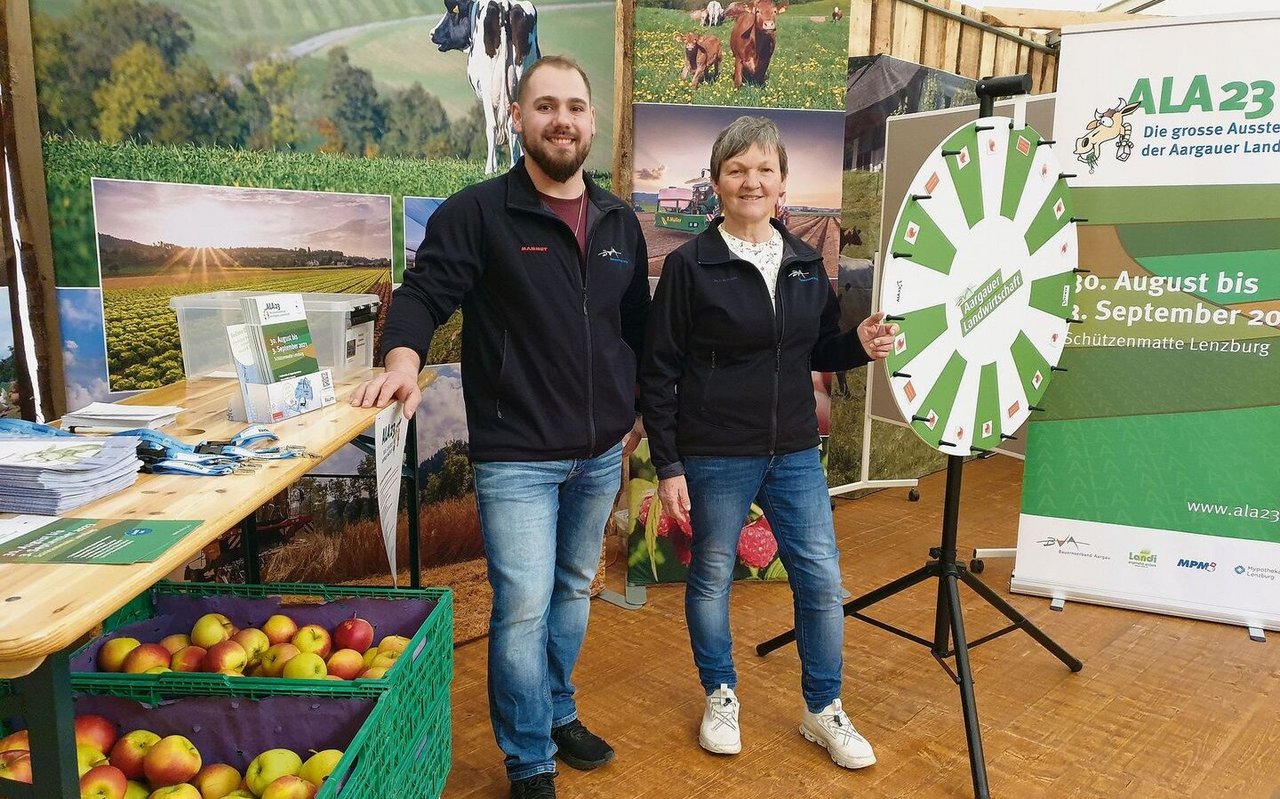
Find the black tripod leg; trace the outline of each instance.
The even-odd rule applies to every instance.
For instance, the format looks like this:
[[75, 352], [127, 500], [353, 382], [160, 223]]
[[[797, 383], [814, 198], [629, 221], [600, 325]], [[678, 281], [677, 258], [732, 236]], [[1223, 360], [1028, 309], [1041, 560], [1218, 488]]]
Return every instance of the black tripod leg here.
[[968, 572], [960, 572], [959, 577], [976, 593], [1029, 635], [1043, 647], [1065, 664], [1073, 672], [1079, 672], [1082, 668], [1082, 662], [1071, 655], [979, 579]]
[[[850, 616], [886, 598], [909, 588], [938, 574], [936, 563], [930, 563], [879, 588], [873, 590], [844, 604], [843, 611], [845, 616]], [[793, 628], [757, 645], [756, 650], [758, 656], [764, 656], [795, 641], [795, 630]]]
[[969, 752], [972, 782], [976, 799], [989, 799], [990, 796], [973, 684], [967, 641], [964, 633], [962, 610], [960, 605], [958, 585], [955, 571], [942, 575], [941, 582], [945, 585], [949, 606], [952, 635], [954, 639], [956, 668], [961, 696], [964, 721]]

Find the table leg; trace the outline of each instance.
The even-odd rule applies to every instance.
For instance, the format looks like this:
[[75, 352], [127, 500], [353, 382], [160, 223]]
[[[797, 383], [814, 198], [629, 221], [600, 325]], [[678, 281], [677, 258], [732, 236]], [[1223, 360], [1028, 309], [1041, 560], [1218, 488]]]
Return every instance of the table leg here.
[[251, 513], [240, 522], [241, 540], [242, 550], [245, 563], [245, 583], [253, 585], [261, 584], [259, 543], [257, 538], [256, 525], [256, 513]]
[[49, 656], [34, 672], [12, 681], [14, 696], [5, 704], [16, 709], [27, 725], [30, 740], [33, 784], [29, 786], [3, 784], [0, 791], [17, 799], [59, 799], [80, 795], [74, 732], [74, 718], [68, 652], [63, 651]]

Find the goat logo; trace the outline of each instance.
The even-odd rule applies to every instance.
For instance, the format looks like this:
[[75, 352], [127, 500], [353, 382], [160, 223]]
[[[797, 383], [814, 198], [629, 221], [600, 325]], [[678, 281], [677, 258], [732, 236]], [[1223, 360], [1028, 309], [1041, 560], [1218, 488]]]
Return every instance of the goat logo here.
[[1140, 103], [1134, 102], [1127, 103], [1120, 97], [1118, 104], [1101, 112], [1095, 110], [1093, 118], [1085, 126], [1086, 133], [1074, 141], [1074, 153], [1080, 161], [1088, 165], [1090, 173], [1093, 173], [1102, 155], [1102, 145], [1110, 141], [1115, 141], [1115, 159], [1122, 162], [1127, 161], [1133, 149], [1132, 135], [1132, 125], [1124, 120], [1140, 107]]

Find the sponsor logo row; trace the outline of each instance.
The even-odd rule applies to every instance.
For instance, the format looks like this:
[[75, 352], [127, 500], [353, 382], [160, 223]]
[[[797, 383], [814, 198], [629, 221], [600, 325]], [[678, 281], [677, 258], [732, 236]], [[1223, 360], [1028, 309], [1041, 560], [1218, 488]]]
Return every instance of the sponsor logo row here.
[[[1221, 567], [1227, 569], [1226, 564], [1189, 557], [1175, 557], [1162, 555], [1151, 549], [1144, 548], [1138, 551], [1130, 551], [1127, 555], [1127, 563], [1132, 567], [1146, 569], [1171, 565], [1175, 568], [1201, 573], [1214, 573]], [[1049, 536], [1035, 542], [1042, 547], [1056, 549], [1058, 554], [1107, 561], [1113, 556], [1096, 550], [1091, 543], [1075, 536], [1060, 538]], [[1274, 581], [1280, 578], [1280, 568], [1247, 564], [1235, 564], [1229, 570], [1239, 577]]]

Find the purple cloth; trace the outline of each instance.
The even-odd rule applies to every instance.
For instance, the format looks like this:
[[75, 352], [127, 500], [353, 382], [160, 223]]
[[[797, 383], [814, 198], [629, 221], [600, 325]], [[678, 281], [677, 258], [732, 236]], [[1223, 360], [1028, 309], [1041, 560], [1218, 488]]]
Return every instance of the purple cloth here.
[[373, 709], [377, 700], [279, 696], [256, 701], [237, 697], [190, 697], [149, 707], [136, 701], [117, 697], [77, 695], [74, 701], [75, 714], [99, 714], [115, 722], [121, 735], [137, 729], [149, 730], [161, 736], [181, 735], [190, 739], [200, 752], [204, 764], [227, 763], [243, 772], [253, 758], [264, 751], [275, 748], [291, 749], [306, 761], [312, 750], [337, 749], [345, 751]]
[[238, 596], [165, 594], [154, 594], [155, 617], [125, 625], [91, 642], [71, 657], [70, 666], [72, 672], [95, 672], [97, 652], [106, 641], [118, 637], [133, 637], [144, 643], [157, 642], [169, 635], [177, 633], [189, 634], [197, 619], [208, 613], [222, 613], [240, 628], [259, 627], [269, 616], [279, 613], [289, 616], [300, 626], [317, 623], [331, 632], [341, 621], [357, 615], [374, 625], [374, 645], [389, 634], [412, 638], [438, 604], [435, 600], [411, 598], [398, 599], [344, 598], [321, 604], [283, 604], [279, 596], [252, 598]]

